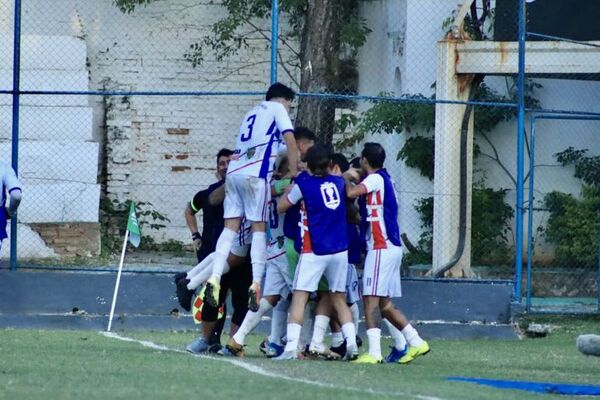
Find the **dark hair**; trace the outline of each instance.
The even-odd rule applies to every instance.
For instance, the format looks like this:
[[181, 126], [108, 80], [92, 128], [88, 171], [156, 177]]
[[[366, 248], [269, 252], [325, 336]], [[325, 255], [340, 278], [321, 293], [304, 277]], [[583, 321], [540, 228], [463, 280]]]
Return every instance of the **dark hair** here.
[[312, 140], [310, 141], [316, 142], [316, 136], [314, 132], [308, 128], [300, 126], [294, 128], [294, 136], [296, 141], [303, 139], [308, 140]]
[[325, 146], [317, 144], [308, 149], [306, 156], [306, 160], [309, 170], [315, 175], [326, 175], [331, 159], [329, 150]]
[[295, 96], [295, 91], [290, 88], [278, 82], [271, 85], [267, 91], [266, 96], [266, 100], [268, 101], [274, 98], [283, 98], [287, 100], [292, 101]]
[[350, 165], [346, 157], [341, 153], [335, 153], [331, 155], [331, 161], [333, 165], [335, 165], [339, 166], [340, 170], [343, 172], [347, 171], [349, 169]]
[[228, 157], [234, 154], [235, 153], [231, 150], [226, 148], [222, 148], [217, 154], [217, 164], [220, 158], [224, 156]]
[[379, 143], [369, 142], [365, 143], [364, 147], [361, 153], [361, 156], [364, 157], [372, 168], [382, 168], [384, 164], [386, 155], [383, 147]]
[[350, 161], [350, 166], [353, 168], [361, 169], [360, 161], [360, 157], [355, 157], [351, 160]]
[[279, 173], [281, 173], [284, 165], [289, 167], [289, 161], [287, 156], [282, 156], [277, 160], [277, 164], [276, 171]]

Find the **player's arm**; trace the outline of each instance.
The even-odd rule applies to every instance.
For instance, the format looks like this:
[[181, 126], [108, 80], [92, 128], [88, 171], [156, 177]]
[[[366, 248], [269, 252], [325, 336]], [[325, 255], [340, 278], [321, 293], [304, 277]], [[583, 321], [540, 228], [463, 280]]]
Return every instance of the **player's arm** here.
[[288, 176], [295, 177], [298, 173], [298, 149], [294, 135], [292, 130], [288, 130], [283, 136], [287, 147], [287, 153], [289, 168]]
[[9, 218], [13, 216], [16, 212], [19, 206], [22, 199], [22, 191], [20, 182], [17, 177], [15, 171], [10, 167], [9, 170], [3, 178], [4, 187], [6, 187], [8, 191], [9, 198], [8, 205], [6, 208], [6, 212]]
[[198, 227], [196, 218], [196, 214], [199, 210], [203, 208], [205, 203], [205, 192], [200, 190], [194, 197], [186, 206], [184, 213], [185, 220], [188, 227], [191, 233], [194, 246], [196, 250], [199, 250], [202, 244], [201, 237], [200, 233], [198, 231]]
[[281, 197], [278, 201], [277, 206], [277, 213], [284, 213], [299, 201], [303, 198], [302, 194], [298, 185], [294, 183], [294, 185], [288, 188]]
[[343, 174], [344, 180], [345, 180], [346, 194], [349, 199], [354, 199], [369, 192], [369, 191], [362, 181], [359, 185], [353, 183], [358, 180], [358, 174], [355, 170], [351, 168]]
[[225, 197], [225, 185], [224, 183], [221, 185], [216, 189], [211, 192], [208, 197], [208, 203], [212, 206], [217, 206], [221, 205], [224, 201]]
[[274, 117], [277, 128], [282, 135], [287, 147], [287, 152], [289, 168], [288, 176], [295, 177], [298, 172], [298, 150], [293, 131], [293, 125], [287, 112], [283, 105], [279, 104], [274, 107]]

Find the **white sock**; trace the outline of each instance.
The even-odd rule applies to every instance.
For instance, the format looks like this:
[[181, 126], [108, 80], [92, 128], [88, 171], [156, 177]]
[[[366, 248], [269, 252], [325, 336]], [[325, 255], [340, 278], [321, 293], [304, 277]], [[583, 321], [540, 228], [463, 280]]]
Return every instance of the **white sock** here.
[[359, 308], [357, 303], [353, 303], [351, 307], [350, 305], [350, 310], [352, 314], [353, 324], [354, 322], [356, 332], [358, 333], [359, 329], [360, 317]]
[[[191, 279], [187, 286], [188, 290], [194, 290], [209, 279], [212, 273], [211, 265], [209, 263], [209, 267], [206, 268]], [[223, 269], [223, 273], [229, 272], [230, 268], [227, 262], [225, 264], [225, 268]]]
[[260, 284], [262, 280], [265, 273], [266, 257], [266, 232], [253, 232], [252, 236], [251, 249], [251, 257], [252, 269], [253, 281]]
[[386, 319], [383, 319], [384, 324], [385, 323], [388, 330], [394, 342], [394, 347], [398, 350], [402, 351], [406, 347], [407, 343], [405, 338], [401, 331], [396, 328], [393, 324]]
[[294, 323], [287, 323], [287, 343], [284, 351], [292, 351], [296, 352], [297, 350], [300, 333], [302, 326], [298, 324]]
[[316, 303], [310, 300], [305, 308], [304, 319], [298, 345], [299, 345], [299, 350], [304, 351], [305, 346], [310, 341], [312, 337], [315, 315]]
[[346, 340], [347, 348], [355, 348], [357, 347], [356, 340], [356, 331], [353, 322], [349, 322], [342, 325], [342, 331], [343, 335]]
[[312, 339], [310, 344], [310, 348], [318, 351], [323, 351], [325, 346], [324, 345], [324, 338], [328, 328], [330, 319], [327, 315], [316, 315], [315, 318]]
[[206, 257], [192, 269], [191, 270], [187, 272], [186, 278], [191, 280], [193, 278], [201, 272], [208, 268], [212, 266], [212, 262], [214, 258], [214, 253], [215, 252], [211, 253]]
[[344, 338], [342, 333], [341, 331], [339, 332], [333, 332], [332, 335], [332, 347], [338, 347], [342, 345], [344, 341]]
[[257, 326], [261, 319], [263, 315], [273, 308], [269, 302], [266, 299], [262, 298], [259, 304], [259, 308], [256, 312], [248, 311], [243, 321], [235, 335], [233, 337], [236, 343], [244, 345], [245, 341], [245, 337]]
[[278, 303], [274, 308], [272, 313], [271, 328], [271, 333], [269, 337], [269, 342], [274, 343], [278, 345], [282, 345], [281, 338], [285, 334], [287, 322], [287, 312], [290, 305], [288, 299], [281, 299]]
[[212, 274], [216, 279], [220, 281], [222, 275], [225, 267], [227, 257], [228, 257], [234, 239], [237, 234], [236, 232], [228, 228], [224, 228], [217, 242], [215, 252], [215, 257], [213, 261], [213, 265]]
[[369, 345], [368, 352], [370, 355], [377, 359], [382, 359], [381, 348], [381, 330], [378, 328], [371, 328], [366, 331]]
[[409, 345], [412, 347], [417, 347], [421, 345], [424, 341], [420, 337], [418, 333], [411, 324], [407, 324], [405, 328], [401, 331]]

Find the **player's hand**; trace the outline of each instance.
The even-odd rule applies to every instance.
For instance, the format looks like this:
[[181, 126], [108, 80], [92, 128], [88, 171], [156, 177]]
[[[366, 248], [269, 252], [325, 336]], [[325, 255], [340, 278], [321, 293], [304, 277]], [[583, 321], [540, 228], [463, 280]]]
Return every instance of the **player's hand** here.
[[193, 240], [193, 243], [195, 251], [199, 251], [202, 245], [202, 243], [201, 239], [197, 239]]

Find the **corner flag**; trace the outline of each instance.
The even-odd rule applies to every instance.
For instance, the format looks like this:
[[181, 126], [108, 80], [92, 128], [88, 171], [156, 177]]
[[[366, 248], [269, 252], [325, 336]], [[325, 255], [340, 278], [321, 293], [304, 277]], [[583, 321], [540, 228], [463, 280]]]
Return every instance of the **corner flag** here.
[[127, 226], [127, 231], [129, 231], [129, 241], [133, 246], [138, 247], [140, 243], [141, 237], [141, 232], [140, 228], [135, 212], [135, 205], [133, 201], [130, 204], [130, 208]]
[[111, 330], [114, 313], [121, 277], [123, 264], [127, 246], [127, 241], [129, 240], [133, 246], [138, 247], [141, 239], [141, 231], [135, 212], [135, 204], [132, 200], [130, 207], [127, 226], [118, 270], [109, 317], [107, 331], [110, 332]]

